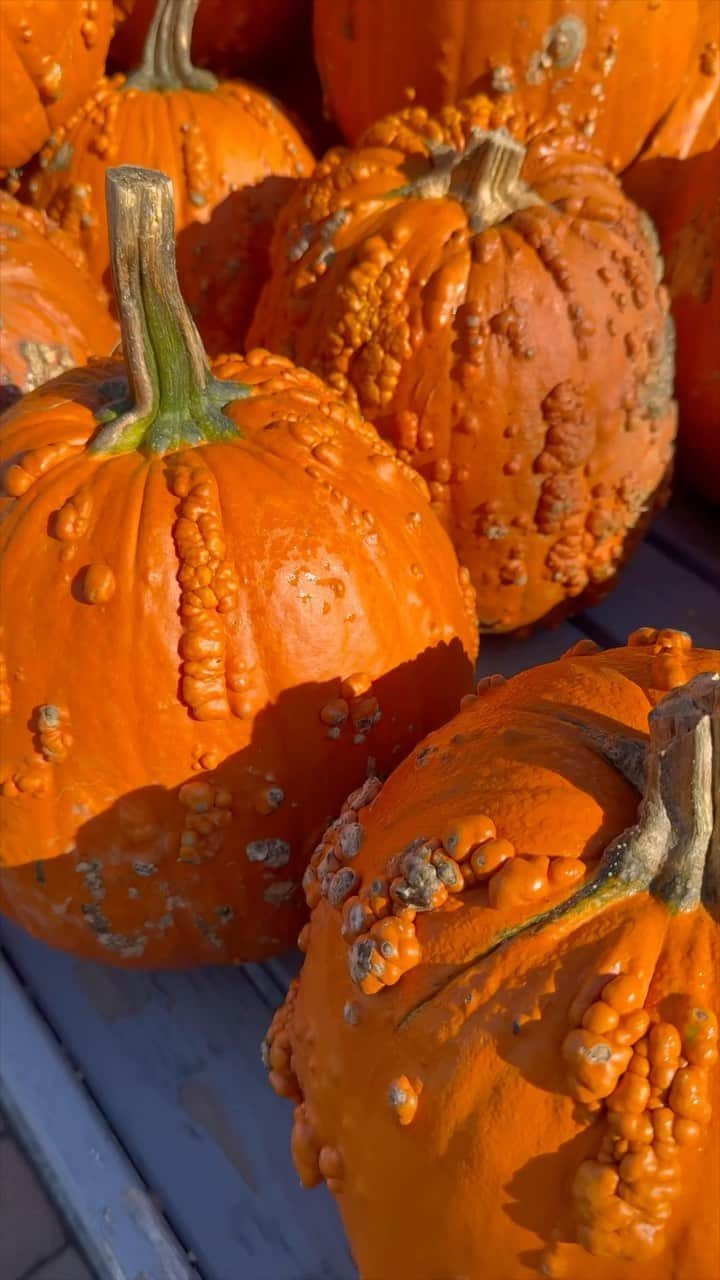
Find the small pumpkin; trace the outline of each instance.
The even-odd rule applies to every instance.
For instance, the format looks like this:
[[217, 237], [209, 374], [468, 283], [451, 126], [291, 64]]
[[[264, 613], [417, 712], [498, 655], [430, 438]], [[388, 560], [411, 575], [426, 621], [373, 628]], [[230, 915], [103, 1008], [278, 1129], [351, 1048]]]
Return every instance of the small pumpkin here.
[[2, 0], [0, 14], [0, 175], [23, 165], [79, 107], [102, 74], [110, 39], [113, 19], [112, 0]]
[[651, 224], [624, 196], [616, 178], [598, 162], [588, 143], [552, 120], [531, 128], [510, 101], [496, 105], [479, 96], [433, 116], [415, 107], [375, 124], [356, 149], [334, 148], [297, 189], [279, 218], [272, 245], [272, 273], [258, 304], [249, 339], [296, 359], [338, 388], [428, 480], [435, 506], [472, 573], [483, 630], [507, 631], [591, 602], [608, 588], [654, 506], [663, 498], [677, 420], [672, 399], [672, 335], [666, 295], [657, 285], [662, 269]]
[[269, 241], [274, 221], [297, 176], [311, 171], [312, 157], [297, 131], [268, 94], [245, 83], [217, 80], [210, 72], [192, 66], [187, 52], [197, 0], [158, 0], [141, 64], [132, 75], [106, 77], [63, 129], [57, 130], [39, 157], [39, 168], [26, 181], [24, 190], [34, 206], [45, 210], [82, 244], [96, 278], [109, 283], [110, 254], [104, 212], [104, 178], [107, 165], [128, 164], [158, 168], [171, 177], [176, 195], [177, 257], [181, 288], [211, 355], [233, 350], [242, 342], [260, 288], [268, 272]]
[[328, 110], [337, 120], [347, 140], [354, 144], [377, 117], [400, 110], [410, 100], [434, 112], [469, 94], [515, 95], [534, 121], [558, 112], [593, 141], [613, 169], [622, 169], [632, 160], [679, 93], [698, 27], [698, 0], [603, 0], [458, 0], [403, 0], [314, 0], [314, 34], [316, 58], [325, 90]]
[[714, 149], [682, 162], [682, 180], [667, 201], [660, 225], [663, 250], [666, 260], [666, 282], [670, 294], [677, 335], [676, 388], [680, 411], [679, 458], [693, 485], [713, 501], [720, 502], [720, 141]]
[[[231, 0], [200, 0], [192, 37], [191, 53], [194, 62], [224, 75], [231, 75], [257, 68], [258, 62], [263, 63], [278, 45], [293, 41], [300, 21], [309, 18], [305, 11], [308, 0]], [[116, 0], [118, 28], [111, 44], [109, 60], [114, 68], [122, 69], [135, 66], [142, 55], [142, 47], [153, 18], [154, 0]]]
[[0, 329], [0, 408], [4, 408], [20, 396], [63, 371], [84, 363], [91, 354], [110, 354], [118, 339], [118, 327], [109, 314], [105, 294], [90, 277], [81, 249], [43, 215], [21, 204], [10, 195], [0, 191], [0, 291], [2, 295], [2, 325]]
[[[576, 1280], [714, 1280], [720, 1248], [720, 1158], [718, 1036], [720, 953], [720, 650], [693, 650], [685, 633], [643, 628], [623, 648], [602, 652], [585, 640], [558, 661], [506, 680], [489, 677], [456, 718], [426, 739], [359, 810], [353, 798], [325, 836], [306, 880], [313, 913], [301, 936], [305, 964], [269, 1032], [264, 1051], [274, 1089], [295, 1102], [292, 1154], [303, 1185], [325, 1181], [337, 1200], [361, 1276], [530, 1280], [539, 1275]], [[353, 894], [342, 899], [334, 888], [345, 867], [340, 838], [350, 824], [363, 833]], [[333, 875], [323, 873], [331, 849], [341, 865]]]
[[78, 954], [121, 964], [184, 965], [258, 959], [286, 948], [304, 916], [300, 881], [309, 852], [346, 789], [389, 767], [447, 713], [471, 682], [476, 643], [472, 590], [428, 504], [424, 483], [315, 376], [261, 350], [226, 358], [210, 367], [174, 275], [171, 184], [165, 175], [123, 167], [108, 173], [109, 220], [124, 359], [96, 361], [26, 396], [5, 414], [0, 439], [0, 590], [7, 621], [0, 648], [0, 824], [3, 833], [0, 908], [35, 935]]

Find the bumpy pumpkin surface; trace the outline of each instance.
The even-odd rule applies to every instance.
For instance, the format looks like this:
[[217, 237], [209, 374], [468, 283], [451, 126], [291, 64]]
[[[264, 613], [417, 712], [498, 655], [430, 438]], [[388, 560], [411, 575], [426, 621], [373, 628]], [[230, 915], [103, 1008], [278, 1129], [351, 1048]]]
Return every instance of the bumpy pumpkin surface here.
[[708, 497], [720, 503], [720, 145], [719, 141], [712, 151], [683, 162], [675, 193], [668, 198], [660, 224], [663, 249], [666, 259], [666, 281], [670, 294], [677, 335], [677, 359], [676, 388], [680, 412], [679, 447], [681, 461], [692, 483]]
[[313, 914], [300, 939], [306, 963], [271, 1027], [265, 1047], [272, 1086], [295, 1102], [292, 1154], [304, 1185], [325, 1181], [338, 1200], [362, 1280], [412, 1276], [414, 1280], [520, 1280], [541, 1275], [572, 1280], [715, 1280], [720, 1244], [720, 1189], [718, 1032], [720, 937], [720, 652], [693, 650], [685, 633], [644, 629], [630, 637], [629, 647], [600, 653], [586, 640], [550, 666], [484, 681], [459, 715], [419, 746], [385, 783], [353, 795], [325, 837], [306, 881]]
[[[192, 40], [192, 54], [194, 62], [224, 74], [234, 74], [248, 70], [275, 48], [293, 38], [300, 19], [304, 19], [305, 0], [230, 0], [200, 0]], [[142, 53], [142, 47], [153, 16], [154, 0], [116, 0], [118, 28], [111, 45], [109, 60], [119, 69], [135, 66]]]
[[90, 277], [81, 249], [44, 216], [22, 205], [5, 192], [0, 192], [0, 292], [2, 299], [2, 325], [0, 329], [0, 409], [61, 372], [85, 362], [91, 354], [109, 354], [118, 340], [118, 329], [108, 310], [106, 297]]
[[48, 212], [65, 229], [79, 239], [95, 276], [108, 283], [110, 256], [104, 210], [104, 180], [107, 165], [131, 164], [159, 168], [172, 179], [176, 199], [177, 259], [181, 287], [210, 354], [234, 351], [243, 341], [259, 290], [269, 271], [269, 242], [276, 215], [289, 194], [294, 177], [310, 172], [313, 158], [294, 127], [269, 95], [245, 83], [216, 80], [212, 73], [192, 67], [186, 50], [197, 0], [158, 0], [141, 67], [127, 78], [119, 74], [102, 80], [78, 112], [54, 134], [39, 156], [39, 169], [26, 179], [26, 192], [33, 205]]
[[314, 0], [314, 32], [316, 57], [329, 107], [351, 143], [379, 116], [399, 110], [409, 99], [434, 111], [470, 93], [515, 94], [534, 120], [558, 111], [595, 142], [615, 170], [631, 161], [680, 90], [698, 24], [698, 4], [690, 0], [558, 0], [421, 0], [331, 0]]
[[309, 852], [347, 789], [378, 769], [386, 771], [433, 725], [441, 722], [471, 682], [476, 643], [472, 590], [427, 502], [425, 486], [360, 419], [314, 376], [264, 351], [229, 357], [210, 368], [172, 271], [173, 221], [169, 179], [125, 167], [108, 175], [115, 278], [126, 360], [97, 361], [32, 393], [7, 412], [0, 437], [2, 595], [6, 626], [1, 638], [0, 905], [6, 913], [49, 943], [117, 963], [174, 965], [236, 961], [270, 954], [288, 945], [305, 914], [300, 882]]
[[272, 247], [272, 270], [251, 329], [251, 341], [278, 350], [319, 373], [345, 394], [429, 481], [434, 504], [473, 575], [483, 629], [505, 631], [590, 601], [607, 588], [648, 512], [662, 495], [675, 430], [671, 338], [665, 292], [657, 286], [662, 268], [649, 222], [624, 196], [616, 179], [594, 158], [588, 143], [551, 122], [530, 130], [510, 102], [497, 106], [475, 97], [432, 118], [418, 107], [377, 123], [356, 150], [333, 149], [297, 189], [279, 219]]
[[23, 165], [45, 142], [53, 130], [62, 125], [80, 105], [102, 74], [111, 34], [113, 11], [111, 0], [2, 0], [0, 13], [0, 171]]

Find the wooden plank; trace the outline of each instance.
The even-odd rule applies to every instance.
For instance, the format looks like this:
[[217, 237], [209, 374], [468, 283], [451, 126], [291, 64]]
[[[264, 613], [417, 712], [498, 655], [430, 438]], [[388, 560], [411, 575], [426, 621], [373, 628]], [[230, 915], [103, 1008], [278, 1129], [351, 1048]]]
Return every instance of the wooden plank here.
[[578, 641], [586, 637], [575, 619], [550, 629], [539, 630], [527, 638], [521, 640], [499, 636], [482, 636], [477, 671], [478, 678], [486, 675], [498, 673], [509, 677], [526, 668], [554, 661]]
[[4, 923], [0, 937], [43, 1012], [83, 1074], [96, 1101], [186, 1247], [195, 1255], [203, 1280], [353, 1280], [355, 1274], [333, 1199], [323, 1186], [312, 1193], [302, 1191], [289, 1155], [292, 1106], [274, 1095], [267, 1084], [259, 1047], [272, 1013], [241, 969], [208, 969], [188, 973], [124, 971], [82, 962], [46, 948]]
[[713, 586], [720, 587], [720, 508], [712, 506], [695, 495], [678, 491], [668, 509], [655, 519], [649, 534], [649, 541], [667, 555]]
[[659, 548], [646, 542], [624, 568], [620, 585], [602, 603], [573, 621], [595, 639], [596, 630], [600, 641], [610, 638], [616, 643], [623, 643], [630, 631], [642, 626], [687, 630], [697, 646], [720, 647], [720, 589], [702, 580], [681, 564], [671, 559]]
[[57, 1040], [0, 953], [0, 1104], [24, 1143], [34, 1163], [85, 1252], [99, 1280], [199, 1280], [185, 1253], [158, 1211], [137, 1174], [63, 1054]]

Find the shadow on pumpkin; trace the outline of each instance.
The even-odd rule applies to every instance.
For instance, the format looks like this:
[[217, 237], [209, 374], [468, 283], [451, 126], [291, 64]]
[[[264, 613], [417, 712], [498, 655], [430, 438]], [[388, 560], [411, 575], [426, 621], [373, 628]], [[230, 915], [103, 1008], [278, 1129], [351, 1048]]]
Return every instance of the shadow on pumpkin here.
[[[319, 712], [339, 694], [340, 679], [304, 683], [286, 691], [255, 717], [247, 746], [208, 766], [215, 722], [197, 726], [196, 768], [189, 759], [183, 782], [170, 788], [157, 783], [130, 790], [101, 812], [84, 818], [80, 809], [74, 848], [59, 856], [27, 863], [0, 871], [0, 909], [36, 936], [51, 944], [92, 959], [135, 967], [184, 967], [258, 960], [280, 953], [294, 943], [307, 914], [301, 884], [304, 865], [326, 826], [339, 812], [345, 797], [371, 774], [387, 775], [421, 737], [453, 715], [472, 680], [472, 666], [457, 639], [428, 649], [373, 682], [371, 691], [383, 716], [361, 733], [350, 717], [342, 726], [326, 725]], [[38, 841], [53, 838], [53, 809], [38, 815]], [[141, 760], [137, 771], [152, 776], [152, 764]], [[23, 796], [4, 802], [23, 805], [38, 803]]]
[[[623, 174], [623, 186], [629, 197], [655, 220], [661, 217], [664, 209], [670, 208], [677, 194], [683, 188], [687, 173], [687, 161], [663, 156], [641, 157]], [[654, 132], [658, 132], [662, 127], [662, 120]], [[646, 146], [651, 144], [653, 135], [651, 135]]]

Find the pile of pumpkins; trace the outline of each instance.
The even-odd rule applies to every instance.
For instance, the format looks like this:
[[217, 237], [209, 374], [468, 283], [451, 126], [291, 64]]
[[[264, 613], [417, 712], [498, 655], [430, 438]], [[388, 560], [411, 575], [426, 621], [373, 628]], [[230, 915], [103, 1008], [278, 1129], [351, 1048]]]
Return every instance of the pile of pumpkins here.
[[678, 464], [704, 497], [720, 501], [720, 12], [711, 0], [313, 0], [298, 0], [4, 0], [0, 10], [1, 101], [0, 544], [4, 625], [0, 634], [0, 910], [40, 939], [86, 957], [131, 967], [261, 961], [298, 941], [307, 958], [263, 1044], [272, 1088], [295, 1103], [292, 1151], [301, 1181], [335, 1193], [363, 1280], [516, 1280], [538, 1275], [576, 1280], [714, 1280], [720, 1248], [718, 1009], [720, 870], [720, 651], [695, 649], [685, 632], [642, 627], [611, 652], [584, 640], [552, 664], [473, 684], [478, 632], [522, 634], [593, 604], [609, 589], [670, 487], [679, 407]]

